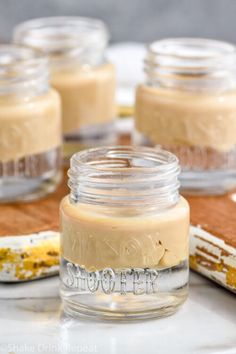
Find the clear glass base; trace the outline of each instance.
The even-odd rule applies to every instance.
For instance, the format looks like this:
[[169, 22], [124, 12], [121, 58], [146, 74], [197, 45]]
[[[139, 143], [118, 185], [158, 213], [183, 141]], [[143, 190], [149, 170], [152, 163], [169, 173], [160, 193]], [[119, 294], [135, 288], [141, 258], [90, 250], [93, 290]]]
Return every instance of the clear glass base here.
[[220, 152], [210, 148], [185, 146], [179, 147], [163, 146], [163, 148], [175, 154], [179, 158], [182, 169], [182, 171], [180, 175], [181, 189], [182, 194], [201, 195], [221, 195], [236, 187], [236, 147], [229, 151], [225, 152]]
[[107, 268], [101, 271], [93, 272], [87, 272], [84, 268], [61, 259], [61, 297], [63, 301], [64, 309], [65, 313], [73, 317], [95, 318], [105, 320], [111, 320], [126, 321], [156, 318], [168, 316], [176, 312], [186, 299], [188, 294], [188, 261], [186, 260], [174, 267], [162, 269], [137, 268], [133, 269], [115, 269]]
[[[181, 146], [161, 145], [162, 148], [171, 152], [176, 155], [179, 159], [181, 167], [180, 181], [181, 183], [181, 193], [185, 195], [221, 195], [235, 188], [236, 188], [236, 146], [229, 151], [225, 152], [221, 152], [210, 148], [189, 146]], [[135, 132], [133, 139], [134, 144], [139, 145], [154, 146], [149, 139], [144, 137], [141, 133]]]
[[11, 161], [4, 163], [0, 163], [0, 202], [27, 201], [33, 200], [44, 197], [46, 195], [53, 192], [58, 185], [61, 179], [61, 154], [60, 147], [46, 152], [35, 155], [30, 155], [16, 161]]
[[182, 195], [209, 195], [207, 196], [214, 195], [222, 195], [236, 188], [236, 170], [232, 171], [219, 171], [194, 171], [193, 172], [187, 171], [183, 171], [180, 176], [180, 180], [181, 186], [180, 191]]
[[110, 123], [102, 124], [97, 125], [89, 126], [85, 128], [81, 128], [79, 131], [72, 134], [68, 134], [64, 135], [63, 151], [63, 155], [65, 164], [68, 164], [70, 157], [75, 153], [82, 150], [93, 148], [101, 146], [116, 145], [117, 141], [117, 136], [115, 124], [115, 120]]

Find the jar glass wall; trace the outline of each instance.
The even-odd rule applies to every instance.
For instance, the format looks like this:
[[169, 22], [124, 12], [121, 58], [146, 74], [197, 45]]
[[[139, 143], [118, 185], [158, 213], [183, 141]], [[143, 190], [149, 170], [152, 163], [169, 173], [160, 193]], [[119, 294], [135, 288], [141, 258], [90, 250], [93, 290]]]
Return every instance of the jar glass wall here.
[[139, 147], [109, 147], [88, 150], [74, 155], [71, 160], [69, 175], [70, 194], [62, 200], [60, 209], [61, 219], [61, 295], [66, 312], [73, 316], [81, 315], [108, 319], [127, 320], [165, 316], [174, 313], [187, 297], [188, 287], [188, 246], [189, 210], [187, 201], [178, 194], [179, 183], [178, 179], [179, 169], [177, 157], [165, 151]]
[[49, 87], [48, 81], [49, 73], [49, 69], [48, 62], [44, 55], [40, 54], [34, 50], [13, 45], [2, 45], [0, 48], [0, 202], [10, 201], [35, 199], [55, 190], [60, 178], [60, 162], [61, 128], [60, 101], [59, 95]]
[[98, 145], [105, 145], [114, 143], [115, 135], [114, 123], [115, 115], [115, 76], [114, 67], [105, 60], [105, 51], [108, 41], [108, 31], [104, 23], [101, 21], [93, 19], [76, 17], [53, 17], [51, 18], [45, 18], [28, 21], [17, 26], [14, 32], [14, 41], [28, 46], [36, 47], [49, 55], [51, 67], [51, 85], [59, 92], [62, 101], [63, 125], [63, 129], [65, 145], [65, 155], [70, 157], [73, 152], [89, 147], [94, 147]]
[[230, 44], [213, 40], [182, 38], [161, 40], [150, 44], [145, 62], [146, 82], [137, 88], [136, 99], [136, 133], [133, 140], [137, 144], [156, 146], [162, 146], [177, 155], [180, 161], [182, 170], [180, 177], [182, 189], [186, 192], [197, 193], [215, 194], [222, 193], [236, 186], [236, 48]]

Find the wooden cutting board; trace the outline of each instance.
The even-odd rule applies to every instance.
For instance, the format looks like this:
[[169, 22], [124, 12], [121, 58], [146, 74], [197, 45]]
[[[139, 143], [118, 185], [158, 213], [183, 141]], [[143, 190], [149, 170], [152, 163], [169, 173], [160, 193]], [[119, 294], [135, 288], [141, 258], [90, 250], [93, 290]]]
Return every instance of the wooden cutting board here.
[[[22, 204], [14, 204], [0, 205], [0, 281], [20, 281], [44, 277], [58, 272], [59, 256], [59, 202], [68, 192], [66, 171], [61, 184], [56, 192], [39, 201]], [[190, 251], [190, 267], [232, 291], [236, 293], [236, 191], [223, 196], [211, 197], [187, 197], [190, 204], [191, 210]]]
[[190, 246], [190, 264], [191, 268], [206, 276], [211, 279], [232, 291], [236, 293], [236, 190], [223, 196], [211, 197], [187, 197], [190, 204], [191, 212]]

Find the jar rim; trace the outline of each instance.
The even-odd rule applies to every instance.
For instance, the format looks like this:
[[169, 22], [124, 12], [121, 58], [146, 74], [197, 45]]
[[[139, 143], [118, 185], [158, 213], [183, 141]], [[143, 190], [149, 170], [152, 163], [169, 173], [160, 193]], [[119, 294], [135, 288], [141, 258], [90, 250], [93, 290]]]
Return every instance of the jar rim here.
[[22, 43], [26, 45], [36, 47], [50, 53], [57, 52], [61, 50], [69, 50], [75, 46], [92, 45], [99, 45], [105, 47], [109, 39], [108, 30], [104, 22], [100, 20], [92, 18], [75, 16], [59, 16], [55, 17], [49, 17], [32, 19], [19, 24], [15, 27], [13, 37], [15, 43]]
[[179, 38], [168, 38], [159, 40], [152, 42], [148, 45], [148, 50], [153, 54], [163, 56], [169, 56], [185, 60], [191, 59], [201, 61], [212, 59], [224, 59], [227, 55], [232, 56], [230, 55], [236, 56], [236, 46], [230, 43], [218, 40], [202, 38], [181, 37]]
[[37, 94], [48, 89], [49, 81], [49, 65], [47, 57], [40, 51], [35, 49], [20, 45], [12, 44], [2, 44], [0, 47], [0, 95], [10, 94], [16, 92], [27, 92], [31, 95]]
[[28, 66], [35, 64], [38, 64], [39, 62], [43, 63], [47, 63], [48, 61], [47, 57], [43, 54], [40, 50], [27, 47], [27, 46], [15, 44], [1, 44], [0, 47], [0, 66], [1, 68], [6, 67], [6, 68], [15, 64], [24, 65], [24, 64]]
[[[178, 159], [175, 155], [168, 151], [158, 148], [153, 149], [153, 148], [141, 146], [123, 145], [118, 146], [104, 147], [99, 147], [86, 150], [76, 153], [71, 157], [71, 166], [76, 166], [98, 172], [106, 172], [112, 170], [124, 173], [128, 172], [128, 174], [133, 167], [138, 174], [139, 172], [143, 173], [147, 172], [158, 173], [158, 171], [163, 171], [172, 167], [179, 163]], [[122, 159], [123, 154], [127, 154], [131, 156], [133, 153], [139, 155], [139, 163], [141, 163], [141, 155], [144, 160], [148, 160], [152, 163], [148, 166], [146, 165], [140, 166], [136, 166], [125, 158]], [[107, 165], [101, 165], [101, 163], [105, 163], [105, 160], [98, 160], [96, 164], [93, 164], [93, 160], [95, 157], [111, 159], [111, 166]]]
[[113, 147], [101, 147], [87, 150], [74, 154], [71, 159], [70, 168], [68, 172], [69, 180], [68, 185], [70, 188], [70, 200], [74, 203], [80, 202], [91, 204], [113, 206], [123, 206], [127, 204], [135, 206], [145, 206], [160, 210], [175, 205], [179, 199], [179, 182], [178, 177], [180, 169], [177, 157], [171, 153], [159, 148], [142, 147], [134, 146], [117, 146]]
[[209, 39], [184, 37], [182, 38], [170, 38], [164, 39], [150, 43], [147, 48], [147, 55], [144, 61], [144, 68], [149, 84], [166, 88], [170, 88], [202, 92], [221, 92], [227, 90], [231, 90], [236, 88], [236, 46], [227, 42]]

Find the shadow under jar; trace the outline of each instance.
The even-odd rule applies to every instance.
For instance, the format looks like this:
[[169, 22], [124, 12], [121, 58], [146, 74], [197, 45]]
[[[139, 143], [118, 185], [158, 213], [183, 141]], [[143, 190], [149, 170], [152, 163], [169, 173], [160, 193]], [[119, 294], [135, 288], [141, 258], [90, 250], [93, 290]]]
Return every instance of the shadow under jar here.
[[61, 116], [60, 115], [60, 99], [58, 94], [54, 90], [50, 89], [48, 82], [49, 71], [48, 62], [45, 57], [34, 50], [14, 45], [2, 45], [0, 48], [0, 202], [36, 199], [45, 195], [50, 192], [54, 191], [60, 179]]
[[166, 316], [174, 313], [186, 299], [188, 291], [188, 265], [189, 211], [188, 203], [178, 192], [179, 184], [178, 180], [179, 168], [177, 158], [169, 152], [143, 147], [109, 147], [89, 150], [73, 155], [69, 171], [69, 180], [70, 194], [63, 199], [60, 206], [61, 224], [61, 263], [60, 267], [61, 287], [61, 295], [64, 305], [65, 312], [73, 316], [84, 316], [115, 320], [133, 320]]
[[184, 192], [195, 194], [220, 194], [236, 187], [236, 47], [227, 43], [213, 40], [184, 38], [156, 41], [149, 45], [145, 63], [146, 82], [137, 88], [136, 97], [136, 130], [133, 141], [137, 144], [155, 146], [159, 145], [174, 153], [179, 158], [182, 172], [180, 176], [181, 187]]
[[114, 121], [115, 117], [115, 74], [114, 67], [105, 60], [105, 51], [108, 41], [108, 31], [104, 23], [101, 21], [93, 19], [76, 17], [51, 17], [39, 19], [31, 20], [21, 24], [15, 28], [14, 35], [14, 42], [37, 48], [49, 55], [51, 70], [51, 84], [60, 93], [62, 104], [62, 115], [64, 139], [64, 153], [65, 157], [69, 157], [76, 151], [91, 147], [95, 147], [101, 145], [113, 144], [115, 137]]

